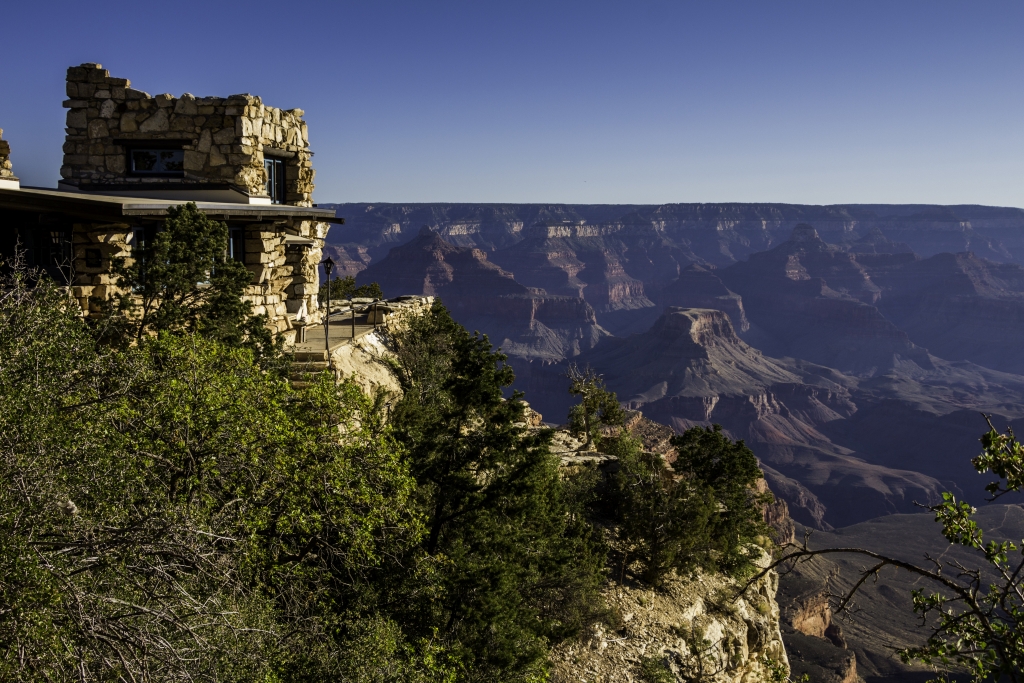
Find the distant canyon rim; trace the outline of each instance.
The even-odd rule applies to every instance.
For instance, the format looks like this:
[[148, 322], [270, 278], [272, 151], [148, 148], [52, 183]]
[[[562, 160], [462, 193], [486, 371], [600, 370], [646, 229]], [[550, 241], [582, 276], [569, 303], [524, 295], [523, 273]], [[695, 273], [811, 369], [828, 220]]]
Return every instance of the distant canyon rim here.
[[680, 204], [664, 205], [445, 204], [329, 204], [347, 224], [331, 232], [325, 252], [360, 283], [378, 282], [385, 293], [438, 295], [461, 324], [484, 333], [508, 355], [526, 399], [552, 423], [562, 422], [571, 403], [564, 374], [569, 363], [592, 366], [626, 405], [679, 431], [696, 424], [721, 423], [734, 438], [743, 438], [760, 458], [772, 488], [800, 523], [825, 531], [893, 513], [914, 512], [949, 489], [977, 504], [984, 503], [986, 480], [970, 468], [987, 413], [1000, 425], [1018, 425], [1024, 418], [1024, 361], [1018, 340], [1024, 338], [1024, 210], [981, 206], [893, 205]]

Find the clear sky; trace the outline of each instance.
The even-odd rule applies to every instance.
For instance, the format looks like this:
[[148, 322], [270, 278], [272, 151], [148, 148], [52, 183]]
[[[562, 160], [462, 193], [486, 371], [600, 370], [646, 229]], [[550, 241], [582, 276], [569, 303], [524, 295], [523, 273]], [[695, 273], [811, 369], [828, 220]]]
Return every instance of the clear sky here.
[[318, 201], [635, 203], [753, 201], [812, 203], [977, 203], [1024, 207], [1024, 3], [885, 0], [787, 2], [708, 0], [701, 2], [418, 1], [304, 2], [222, 1], [37, 1], [1, 3], [0, 127], [12, 145], [15, 170], [25, 184], [55, 186], [61, 160], [65, 68], [92, 60], [146, 92], [201, 95], [258, 94], [272, 106], [304, 108], [311, 131]]

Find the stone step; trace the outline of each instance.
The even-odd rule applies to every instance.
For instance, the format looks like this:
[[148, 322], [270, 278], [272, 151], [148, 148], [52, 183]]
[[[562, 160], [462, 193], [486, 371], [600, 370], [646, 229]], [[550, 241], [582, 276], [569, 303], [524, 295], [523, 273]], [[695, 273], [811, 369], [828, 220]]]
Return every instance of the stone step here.
[[326, 350], [317, 350], [315, 351], [297, 351], [293, 353], [293, 362], [298, 363], [320, 362], [327, 363], [327, 354]]
[[318, 372], [329, 368], [329, 364], [328, 361], [321, 359], [311, 359], [313, 360], [295, 361], [290, 366], [292, 372]]
[[[297, 359], [292, 361], [292, 366], [288, 375], [288, 379], [293, 389], [304, 389], [310, 385], [311, 375], [317, 375], [331, 369], [328, 361], [324, 359], [326, 354], [322, 351], [319, 357]], [[303, 354], [308, 355], [316, 356], [316, 353]]]

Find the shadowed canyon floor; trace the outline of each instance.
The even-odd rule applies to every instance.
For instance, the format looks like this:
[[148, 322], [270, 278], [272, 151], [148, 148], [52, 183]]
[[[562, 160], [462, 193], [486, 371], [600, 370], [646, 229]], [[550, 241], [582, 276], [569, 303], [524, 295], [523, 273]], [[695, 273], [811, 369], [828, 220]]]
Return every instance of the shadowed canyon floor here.
[[[674, 205], [662, 206], [446, 205], [342, 205], [349, 226], [333, 238], [348, 240], [332, 248], [346, 273], [356, 272], [358, 283], [377, 281], [388, 294], [437, 294], [467, 328], [485, 333], [511, 357], [520, 388], [548, 420], [562, 421], [571, 403], [563, 376], [569, 362], [592, 365], [627, 404], [680, 431], [695, 424], [721, 423], [734, 437], [745, 439], [762, 460], [774, 490], [789, 503], [794, 519], [820, 529], [843, 526], [884, 514], [913, 511], [915, 502], [932, 503], [946, 488], [980, 501], [984, 483], [968, 464], [984, 426], [980, 412], [1010, 424], [1024, 416], [1024, 366], [1017, 342], [1024, 330], [1024, 270], [1015, 261], [1024, 255], [1024, 211], [983, 207], [804, 207], [789, 205]], [[976, 249], [974, 253], [943, 253], [943, 249]]]

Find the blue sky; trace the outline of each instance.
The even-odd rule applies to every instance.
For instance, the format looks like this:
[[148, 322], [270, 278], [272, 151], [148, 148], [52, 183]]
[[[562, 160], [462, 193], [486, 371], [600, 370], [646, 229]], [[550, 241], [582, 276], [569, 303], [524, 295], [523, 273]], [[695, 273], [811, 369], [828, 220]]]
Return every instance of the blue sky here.
[[61, 159], [65, 68], [92, 60], [150, 93], [212, 95], [252, 92], [274, 106], [305, 109], [315, 156], [317, 201], [394, 201], [633, 203], [752, 201], [815, 203], [976, 203], [1024, 207], [1024, 2], [849, 1], [845, 2], [491, 2], [258, 2], [37, 2], [2, 5], [4, 69], [0, 73], [0, 127], [12, 145], [15, 170], [25, 184], [55, 186]]

